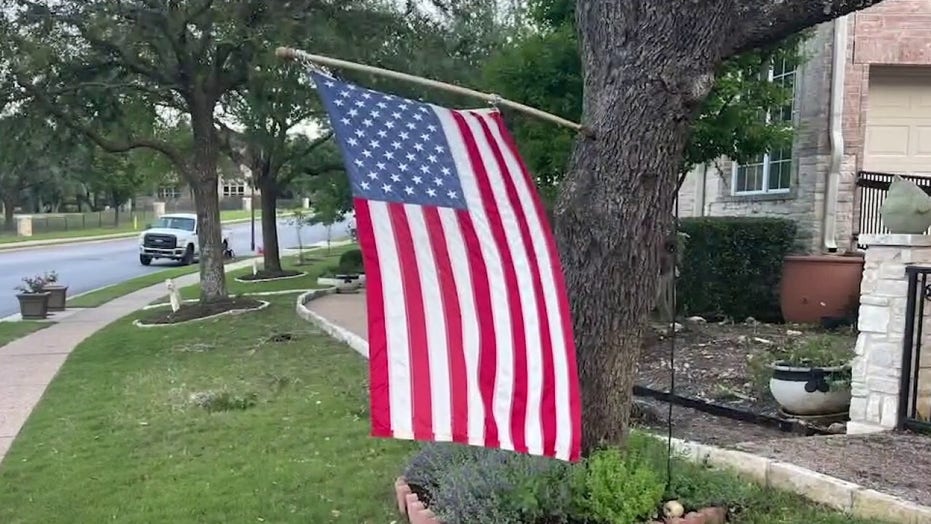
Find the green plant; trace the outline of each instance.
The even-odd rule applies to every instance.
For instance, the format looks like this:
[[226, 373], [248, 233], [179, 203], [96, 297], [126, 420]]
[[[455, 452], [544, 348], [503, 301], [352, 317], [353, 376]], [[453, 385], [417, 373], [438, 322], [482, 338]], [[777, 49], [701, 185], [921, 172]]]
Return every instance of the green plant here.
[[358, 249], [350, 249], [342, 254], [339, 259], [339, 270], [341, 273], [356, 274], [364, 272], [362, 251]]
[[739, 319], [750, 317], [765, 321], [781, 321], [778, 290], [782, 272], [783, 258], [792, 251], [795, 245], [796, 225], [792, 220], [776, 218], [736, 217], [682, 219], [679, 230], [689, 236], [684, 248], [677, 287], [679, 303], [683, 313], [711, 318], [729, 317]]
[[46, 280], [46, 284], [54, 284], [58, 282], [59, 278], [59, 277], [56, 271], [53, 271], [45, 273], [44, 278]]
[[22, 280], [23, 283], [14, 289], [24, 294], [36, 294], [43, 293], [45, 287], [48, 283], [45, 276], [39, 275], [32, 277], [24, 277]]
[[624, 524], [642, 521], [651, 517], [662, 500], [664, 489], [664, 483], [651, 464], [634, 453], [624, 452], [613, 448], [596, 451], [584, 462], [584, 494], [581, 498], [580, 517], [595, 522], [607, 524]]
[[[792, 367], [807, 367], [826, 368], [848, 365], [854, 357], [854, 342], [849, 335], [830, 333], [820, 333], [813, 336], [790, 338], [783, 344], [751, 356], [748, 363], [754, 387], [759, 394], [765, 394], [772, 375], [772, 364], [777, 363]], [[825, 379], [832, 389], [849, 383], [850, 377], [848, 372], [839, 372], [826, 375]]]

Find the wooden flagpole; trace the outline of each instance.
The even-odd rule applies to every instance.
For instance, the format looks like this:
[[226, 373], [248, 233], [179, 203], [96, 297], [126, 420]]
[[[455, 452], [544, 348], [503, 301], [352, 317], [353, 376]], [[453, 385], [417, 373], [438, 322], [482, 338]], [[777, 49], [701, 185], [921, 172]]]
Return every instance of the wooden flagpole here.
[[480, 99], [495, 105], [505, 106], [524, 113], [574, 130], [582, 133], [589, 137], [593, 136], [591, 131], [582, 125], [544, 111], [512, 101], [504, 99], [497, 95], [484, 93], [470, 89], [434, 80], [395, 71], [308, 53], [300, 50], [280, 46], [276, 51], [276, 55], [281, 58], [359, 71], [383, 76]]

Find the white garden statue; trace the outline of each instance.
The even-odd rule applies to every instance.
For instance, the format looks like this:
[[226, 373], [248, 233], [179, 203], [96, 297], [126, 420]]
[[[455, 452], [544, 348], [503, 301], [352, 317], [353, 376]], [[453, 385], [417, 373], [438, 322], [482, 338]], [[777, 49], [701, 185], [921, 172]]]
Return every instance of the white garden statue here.
[[881, 214], [884, 224], [892, 234], [922, 234], [931, 227], [931, 197], [915, 183], [896, 175], [890, 186], [885, 199], [881, 207]]
[[252, 263], [252, 276], [256, 276], [258, 272], [258, 260], [253, 258]]
[[173, 280], [169, 278], [165, 281], [169, 294], [169, 298], [171, 307], [173, 312], [177, 312], [181, 306], [181, 299], [180, 292], [177, 288]]

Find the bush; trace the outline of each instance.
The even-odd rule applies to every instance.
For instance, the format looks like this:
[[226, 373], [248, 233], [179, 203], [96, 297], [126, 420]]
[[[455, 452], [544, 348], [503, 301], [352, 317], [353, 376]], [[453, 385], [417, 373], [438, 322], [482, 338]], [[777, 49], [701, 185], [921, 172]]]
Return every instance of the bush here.
[[591, 521], [608, 524], [634, 523], [650, 516], [662, 500], [665, 488], [663, 480], [654, 471], [651, 465], [619, 450], [607, 449], [595, 453], [585, 462], [585, 494], [583, 498], [582, 515]]
[[363, 258], [361, 250], [357, 249], [352, 249], [345, 252], [340, 256], [339, 263], [339, 268], [340, 272], [354, 274], [363, 272]]
[[763, 321], [781, 321], [778, 291], [782, 272], [783, 258], [792, 251], [795, 245], [796, 226], [792, 220], [773, 218], [717, 217], [681, 220], [680, 230], [688, 235], [682, 259], [677, 287], [680, 307], [683, 313], [711, 318], [729, 317], [742, 320], [750, 316]]

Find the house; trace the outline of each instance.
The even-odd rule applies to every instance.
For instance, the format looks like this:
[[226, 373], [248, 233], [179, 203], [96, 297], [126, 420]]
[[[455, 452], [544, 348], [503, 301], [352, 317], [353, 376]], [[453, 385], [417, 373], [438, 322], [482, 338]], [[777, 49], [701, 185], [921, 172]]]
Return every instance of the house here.
[[804, 44], [806, 60], [797, 68], [775, 63], [771, 73], [772, 80], [794, 88], [794, 107], [775, 118], [791, 118], [796, 128], [792, 150], [774, 151], [745, 166], [726, 161], [696, 168], [684, 181], [678, 197], [679, 216], [784, 216], [798, 220], [799, 240], [809, 253], [843, 252], [855, 249], [858, 233], [879, 233], [878, 207], [880, 199], [857, 185], [858, 178], [870, 178], [864, 172], [894, 173], [931, 176], [931, 0], [887, 0], [875, 6], [817, 27], [812, 38]]
[[[219, 205], [221, 210], [247, 209], [252, 203], [252, 196], [255, 195], [255, 205], [258, 206], [259, 190], [252, 187], [250, 174], [244, 169], [239, 173], [233, 173], [226, 169], [221, 169], [218, 184]], [[181, 211], [191, 211], [195, 209], [194, 205], [193, 192], [189, 186], [178, 178], [176, 183], [163, 184], [150, 194], [137, 196], [135, 200], [137, 208], [144, 209], [152, 209], [152, 202], [165, 202], [166, 211], [170, 212]]]

